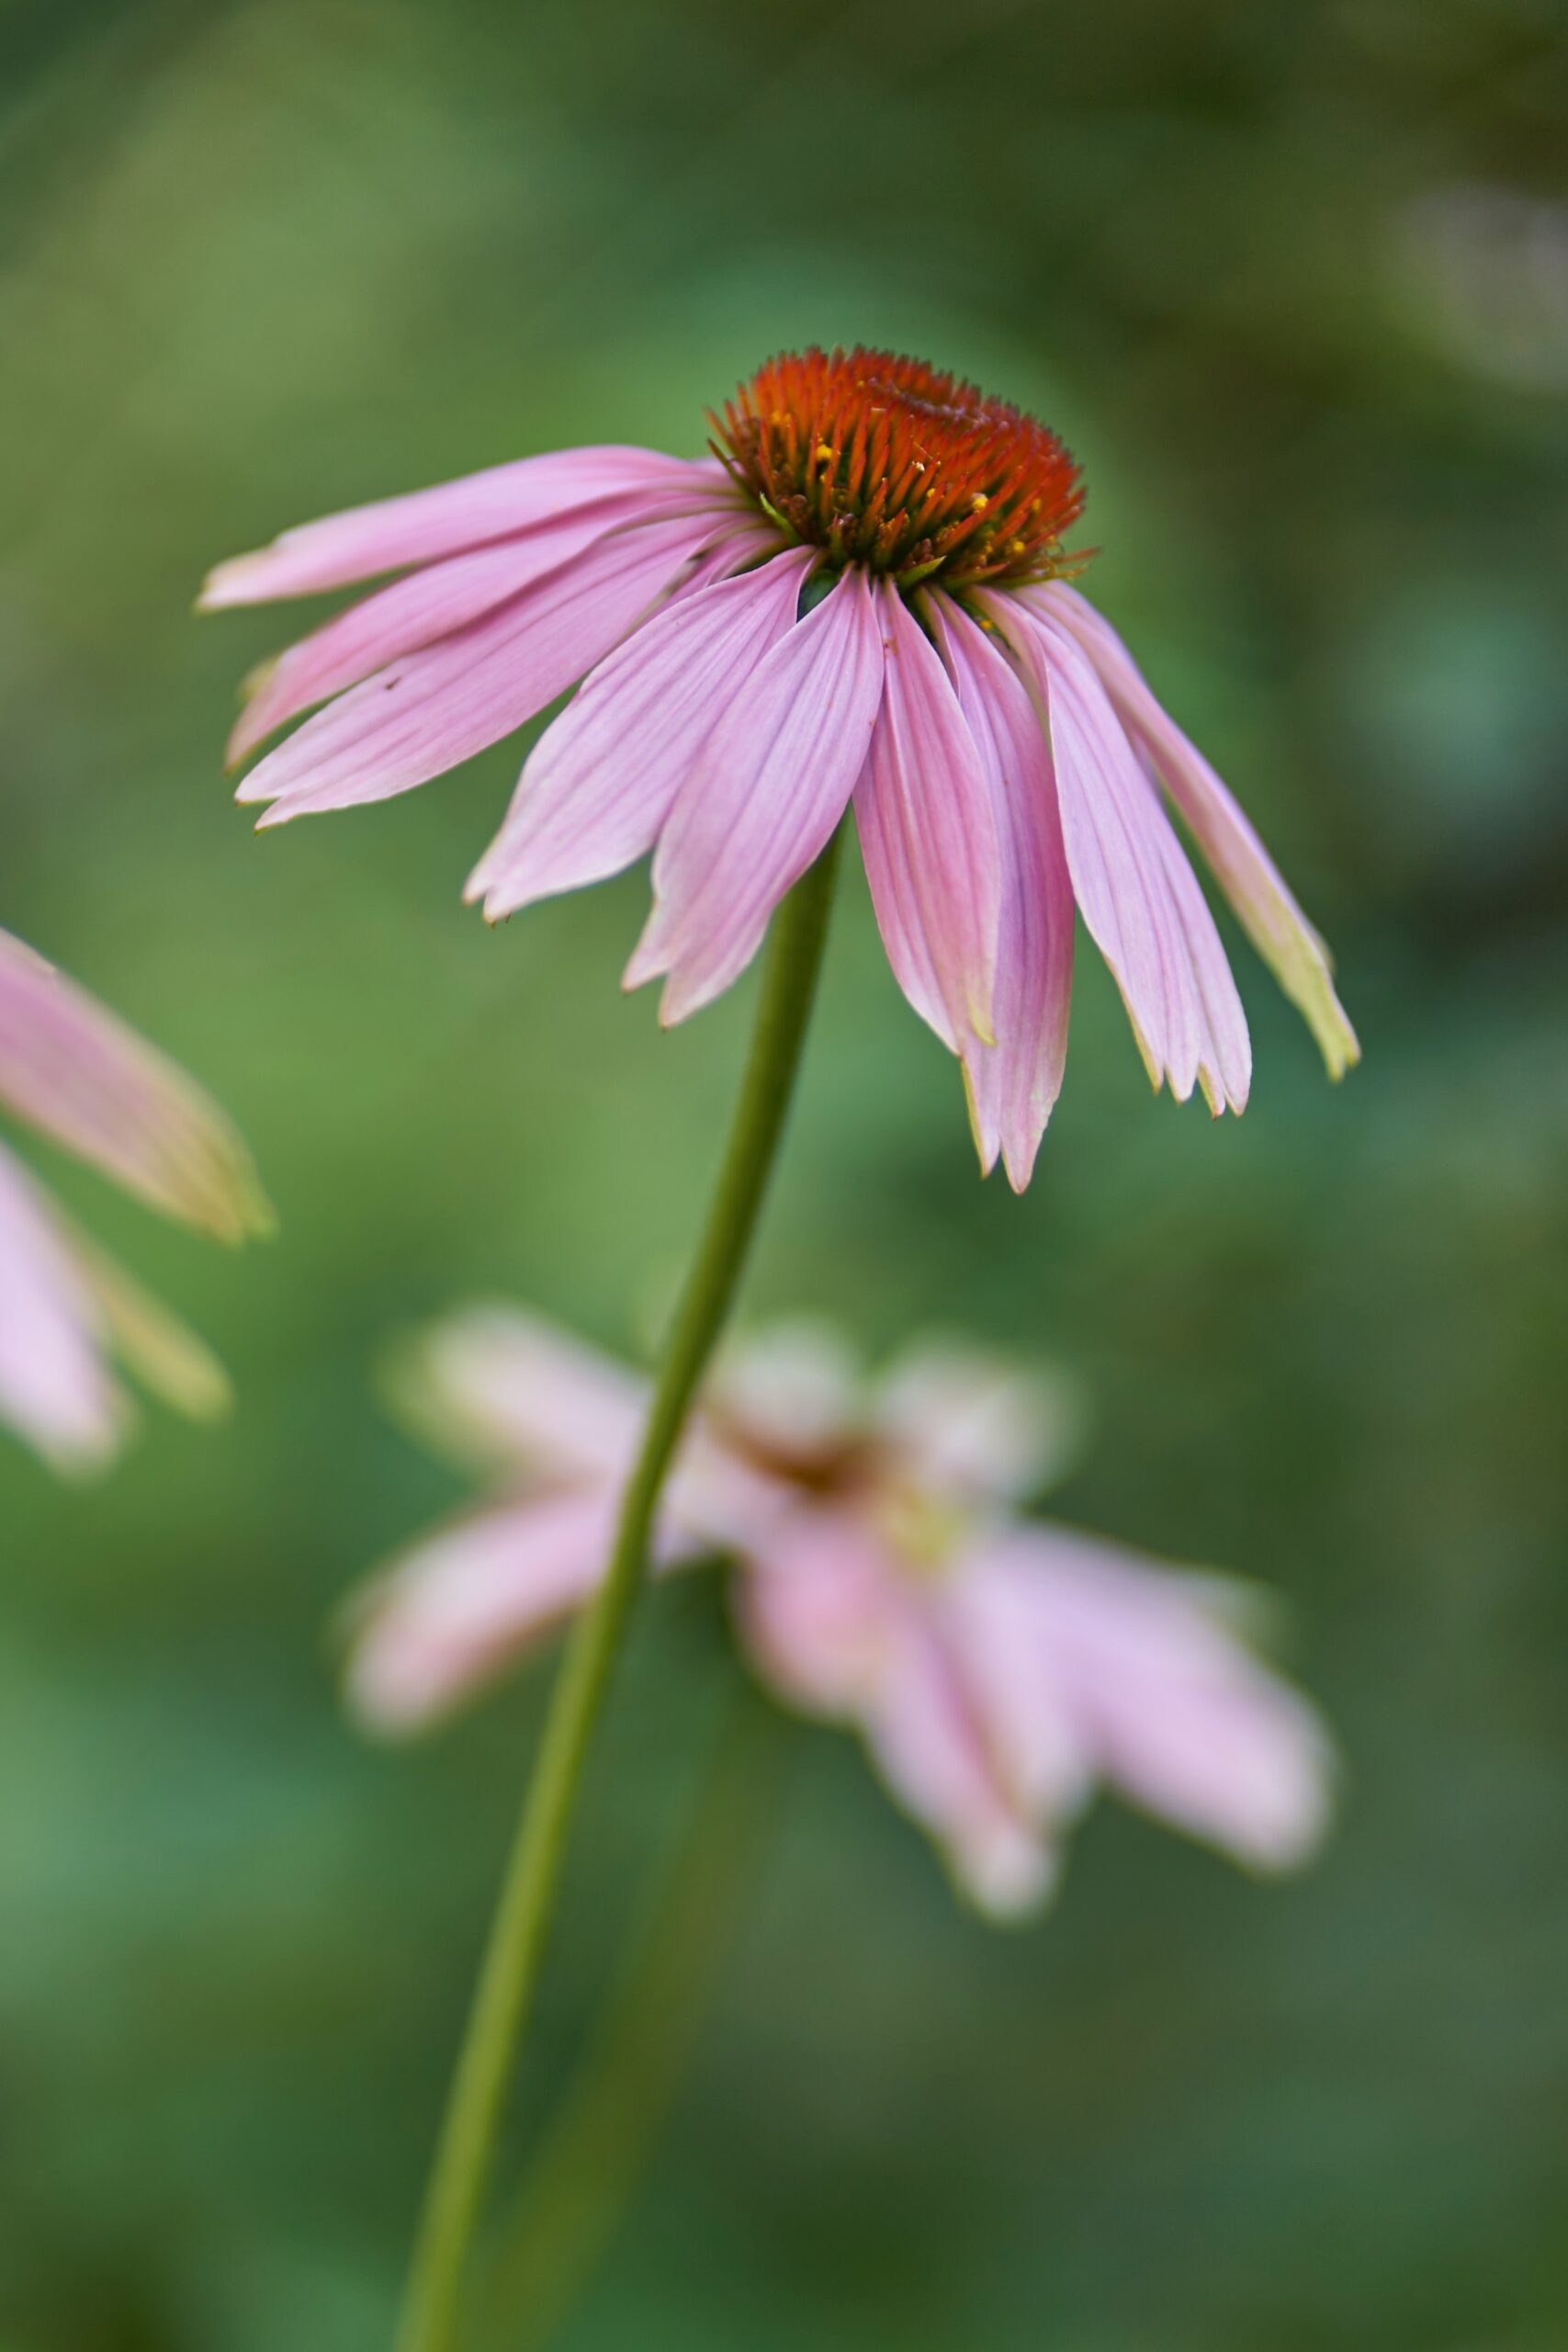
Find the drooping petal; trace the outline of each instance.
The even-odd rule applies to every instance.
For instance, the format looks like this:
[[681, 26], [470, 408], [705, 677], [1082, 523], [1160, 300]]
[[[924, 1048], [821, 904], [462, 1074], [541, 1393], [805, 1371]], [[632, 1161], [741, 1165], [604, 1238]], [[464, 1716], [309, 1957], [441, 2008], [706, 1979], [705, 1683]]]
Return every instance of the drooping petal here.
[[793, 550], [738, 578], [724, 580], [668, 606], [609, 655], [542, 738], [527, 762], [502, 830], [469, 880], [468, 897], [484, 896], [486, 916], [495, 921], [540, 898], [604, 878], [650, 850], [701, 746], [732, 699], [746, 694], [757, 663], [795, 621], [801, 584], [814, 560], [809, 550]]
[[748, 1556], [731, 1593], [742, 1643], [762, 1679], [790, 1706], [858, 1728], [891, 1794], [940, 1844], [956, 1878], [979, 1905], [996, 1917], [1014, 1917], [1037, 1905], [1049, 1889], [1055, 1868], [1047, 1811], [1008, 1781], [982, 1689], [970, 1676], [964, 1657], [944, 1632], [939, 1612], [861, 1515], [850, 1509], [804, 1506]]
[[226, 1371], [206, 1342], [161, 1300], [154, 1296], [119, 1262], [73, 1227], [66, 1235], [74, 1262], [100, 1313], [106, 1336], [121, 1363], [151, 1392], [175, 1411], [198, 1423], [222, 1419], [232, 1408], [233, 1389]]
[[1074, 938], [1074, 898], [1066, 859], [1049, 743], [1022, 683], [988, 635], [949, 598], [934, 594], [927, 600], [936, 642], [949, 671], [991, 791], [1002, 862], [993, 1047], [968, 1037], [963, 1043], [983, 1168], [988, 1172], [1000, 1150], [1014, 1190], [1024, 1190], [1063, 1080], [1066, 1053]]
[[806, 1504], [747, 1552], [744, 1569], [732, 1585], [732, 1600], [742, 1641], [762, 1678], [786, 1702], [829, 1721], [860, 1722], [872, 1703], [894, 1648], [906, 1600], [897, 1568], [860, 1515], [832, 1506]]
[[[235, 765], [288, 720], [367, 677], [370, 673], [466, 627], [555, 570], [609, 532], [642, 522], [672, 519], [669, 495], [651, 491], [591, 503], [492, 545], [425, 566], [354, 605], [290, 649], [260, 672], [227, 747], [227, 764]], [[705, 512], [700, 502], [687, 501], [687, 508]]]
[[825, 848], [843, 813], [866, 754], [882, 690], [883, 648], [878, 615], [863, 572], [850, 569], [818, 608], [774, 645], [701, 746], [660, 836], [652, 866], [656, 906], [626, 974], [627, 988], [668, 973], [660, 1015], [666, 1024], [682, 1020], [724, 990], [754, 956], [775, 905]]
[[953, 684], [940, 657], [895, 586], [884, 582], [875, 593], [886, 659], [882, 700], [866, 763], [853, 794], [857, 828], [879, 930], [897, 979], [911, 1005], [954, 1053], [966, 1036], [994, 1043], [991, 1023], [997, 976], [1001, 863], [992, 791]]
[[637, 447], [605, 445], [569, 449], [503, 464], [435, 487], [354, 508], [289, 530], [265, 548], [226, 561], [210, 572], [199, 600], [204, 610], [275, 600], [329, 590], [476, 547], [561, 515], [578, 505], [635, 491], [720, 487], [726, 477], [715, 459], [686, 461]]
[[1021, 1501], [1064, 1474], [1077, 1452], [1085, 1415], [1076, 1386], [1064, 1378], [959, 1340], [935, 1338], [917, 1342], [896, 1357], [875, 1386], [873, 1422], [877, 1437], [911, 1482], [957, 1503], [981, 1505]]
[[31, 1182], [12, 1157], [0, 1148], [0, 1419], [7, 1422], [57, 1467], [76, 1472], [99, 1466], [113, 1453], [122, 1428], [123, 1409], [104, 1360], [105, 1332], [99, 1308], [67, 1244]]
[[306, 722], [249, 774], [236, 794], [241, 802], [271, 801], [263, 828], [304, 814], [378, 801], [412, 788], [473, 755], [525, 723], [603, 658], [658, 600], [711, 533], [711, 521], [699, 516], [652, 524], [603, 538], [499, 607], [435, 644], [397, 658]]
[[269, 1228], [270, 1213], [244, 1145], [219, 1107], [177, 1068], [106, 1009], [15, 937], [0, 931], [0, 1103], [156, 1207], [231, 1241]]
[[924, 1615], [911, 1610], [904, 1618], [865, 1726], [871, 1751], [891, 1792], [942, 1847], [956, 1880], [981, 1909], [997, 1920], [1018, 1918], [1038, 1908], [1051, 1891], [1057, 1867], [1052, 1820], [1043, 1808], [1030, 1804], [1023, 1791], [1010, 1786], [983, 1703], [952, 1646]]
[[345, 1676], [345, 1697], [365, 1727], [392, 1736], [426, 1728], [490, 1682], [581, 1605], [603, 1576], [614, 1532], [614, 1490], [601, 1487], [511, 1504], [453, 1524], [427, 1538], [374, 1583], [353, 1606], [353, 1632]]
[[479, 1306], [445, 1317], [400, 1351], [393, 1365], [392, 1388], [399, 1405], [427, 1436], [457, 1457], [485, 1466], [529, 1469], [544, 1476], [570, 1481], [615, 1479], [624, 1475], [633, 1457], [646, 1406], [646, 1382], [628, 1367], [586, 1345], [545, 1318], [513, 1306]]
[[1186, 1101], [1201, 1073], [1211, 1107], [1243, 1107], [1249, 1071], [1236, 1050], [1247, 1028], [1227, 963], [1201, 892], [1172, 883], [1185, 856], [1085, 653], [1062, 626], [1017, 596], [987, 593], [982, 604], [1013, 649], [1049, 730], [1066, 856], [1078, 907], [1118, 982], [1153, 1084], [1168, 1078], [1176, 1099]]
[[1043, 1682], [1069, 1715], [1095, 1770], [1145, 1808], [1260, 1869], [1287, 1869], [1307, 1858], [1327, 1824], [1332, 1771], [1331, 1747], [1322, 1724], [1307, 1702], [1252, 1657], [1213, 1600], [1214, 1580], [1183, 1577], [1072, 1530], [1019, 1528], [987, 1563], [986, 1575], [1011, 1584], [1021, 1646], [1032, 1649]]
[[1313, 1031], [1331, 1077], [1337, 1078], [1359, 1058], [1360, 1047], [1333, 987], [1331, 958], [1324, 943], [1298, 905], [1247, 816], [1213, 767], [1159, 705], [1119, 635], [1078, 593], [1065, 582], [1055, 582], [1030, 594], [1055, 616], [1082, 643], [1127, 731], [1175, 802], [1247, 935]]

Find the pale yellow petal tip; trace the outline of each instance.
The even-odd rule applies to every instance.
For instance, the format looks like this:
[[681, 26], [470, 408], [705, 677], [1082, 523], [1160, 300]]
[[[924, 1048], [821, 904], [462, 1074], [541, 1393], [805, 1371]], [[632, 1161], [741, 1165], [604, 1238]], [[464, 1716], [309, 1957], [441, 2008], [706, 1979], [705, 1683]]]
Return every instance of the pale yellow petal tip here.
[[251, 584], [256, 571], [268, 560], [271, 549], [254, 549], [225, 560], [211, 568], [205, 576], [193, 608], [199, 615], [253, 601]]
[[997, 1162], [998, 1146], [993, 1141], [988, 1143], [984, 1132], [971, 1072], [966, 1061], [960, 1057], [960, 1068], [971, 1138], [977, 1157], [982, 1181], [989, 1177]]

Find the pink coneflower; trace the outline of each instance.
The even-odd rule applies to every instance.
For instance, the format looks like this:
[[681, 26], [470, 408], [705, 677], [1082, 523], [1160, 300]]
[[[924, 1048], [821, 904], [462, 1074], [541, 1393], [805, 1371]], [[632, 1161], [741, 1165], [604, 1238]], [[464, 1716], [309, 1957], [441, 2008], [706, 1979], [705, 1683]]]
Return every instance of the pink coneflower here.
[[[998, 1916], [1029, 1909], [1050, 1887], [1063, 1832], [1100, 1782], [1258, 1869], [1283, 1869], [1306, 1856], [1325, 1821], [1329, 1749], [1313, 1711], [1249, 1655], [1235, 1587], [1163, 1568], [1090, 1535], [1020, 1516], [1020, 1500], [1061, 1464], [1068, 1421], [1063, 1399], [1043, 1380], [966, 1348], [918, 1347], [873, 1383], [829, 1331], [790, 1326], [738, 1347], [720, 1363], [666, 1493], [655, 1555], [665, 1570], [720, 1553], [735, 1560], [734, 1609], [741, 1646], [761, 1680], [792, 1707], [857, 1728], [892, 1793], [936, 1840], [967, 1894]], [[355, 1605], [347, 1691], [360, 1719], [383, 1734], [420, 1730], [492, 1679], [586, 1600], [597, 1584], [644, 1404], [640, 1380], [533, 1317], [497, 1307], [459, 1316], [433, 1331], [410, 1369], [405, 1393], [429, 1431], [503, 1476], [501, 1498], [427, 1538], [370, 1585]]]
[[[0, 1108], [95, 1166], [151, 1205], [231, 1242], [265, 1228], [270, 1218], [245, 1148], [219, 1108], [175, 1067], [21, 942], [0, 931]], [[91, 1468], [113, 1453], [128, 1412], [107, 1361], [116, 1351], [168, 1400], [193, 1413], [210, 1410], [227, 1396], [223, 1375], [203, 1346], [109, 1259], [80, 1235], [14, 1156], [0, 1145], [0, 1417], [61, 1468]]]
[[329, 704], [253, 768], [238, 797], [270, 805], [261, 823], [386, 797], [421, 784], [524, 724], [580, 679], [583, 688], [530, 753], [505, 823], [468, 884], [491, 920], [617, 872], [651, 850], [654, 909], [626, 973], [628, 987], [663, 976], [662, 1019], [679, 1021], [725, 989], [752, 958], [778, 900], [819, 854], [852, 800], [877, 920], [894, 972], [909, 1002], [963, 1062], [981, 1161], [1024, 1185], [1064, 1074], [1076, 903], [1118, 982], [1152, 1081], [1239, 1111], [1251, 1078], [1247, 1026], [1213, 920], [1160, 797], [1168, 795], [1251, 939], [1307, 1018], [1334, 1076], [1358, 1057], [1322, 944], [1224, 783], [1158, 705], [1117, 635], [1070, 583], [1085, 560], [1064, 545], [1084, 505], [1077, 469], [1056, 435], [1018, 410], [920, 362], [861, 348], [773, 359], [713, 420], [713, 455], [693, 461], [614, 446], [546, 455], [306, 526], [212, 573], [202, 601], [213, 607], [304, 594], [396, 571], [405, 575], [290, 649], [255, 684], [229, 748], [236, 762], [314, 704]]

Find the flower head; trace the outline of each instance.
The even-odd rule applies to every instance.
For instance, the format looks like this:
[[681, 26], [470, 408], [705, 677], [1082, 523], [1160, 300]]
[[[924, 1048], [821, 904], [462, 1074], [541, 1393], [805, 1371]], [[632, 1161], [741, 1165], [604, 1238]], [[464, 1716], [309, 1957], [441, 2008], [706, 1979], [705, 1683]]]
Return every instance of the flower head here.
[[[997, 1916], [1030, 1909], [1050, 1888], [1063, 1833], [1100, 1782], [1260, 1870], [1288, 1867], [1309, 1852], [1325, 1820], [1329, 1750], [1316, 1716], [1246, 1648], [1235, 1590], [1216, 1579], [1179, 1575], [1093, 1537], [1021, 1516], [1021, 1501], [1060, 1466], [1074, 1436], [1071, 1399], [1048, 1381], [974, 1350], [928, 1343], [872, 1380], [830, 1330], [791, 1325], [736, 1346], [721, 1362], [680, 1457], [657, 1531], [656, 1565], [665, 1571], [717, 1553], [734, 1560], [733, 1609], [741, 1646], [760, 1678], [791, 1706], [857, 1729], [892, 1793], [937, 1842], [967, 1894]], [[588, 1598], [603, 1571], [644, 1404], [640, 1381], [531, 1316], [495, 1307], [458, 1316], [429, 1334], [404, 1381], [425, 1425], [499, 1477], [495, 1499], [427, 1538], [373, 1581], [355, 1603], [347, 1693], [361, 1720], [386, 1735], [422, 1729], [495, 1678]]]
[[[20, 941], [0, 931], [0, 1108], [76, 1155], [160, 1211], [233, 1242], [267, 1228], [271, 1216], [243, 1144], [218, 1107], [175, 1066]], [[224, 1375], [200, 1343], [71, 1225], [10, 1151], [0, 1146], [0, 1417], [63, 1468], [91, 1467], [113, 1452], [126, 1410], [107, 1364], [115, 1350], [171, 1402], [198, 1415], [222, 1404], [228, 1393]]]
[[326, 704], [249, 773], [239, 797], [269, 804], [262, 823], [386, 797], [421, 784], [523, 725], [579, 680], [581, 692], [530, 753], [505, 822], [468, 883], [492, 921], [652, 856], [653, 910], [626, 973], [628, 987], [662, 977], [662, 1019], [680, 1020], [721, 992], [750, 961], [778, 900], [820, 853], [852, 802], [878, 922], [896, 978], [915, 1009], [962, 1061], [981, 1161], [1026, 1184], [1065, 1067], [1076, 906], [1117, 980], [1153, 1084], [1240, 1111], [1251, 1082], [1247, 1026], [1214, 922], [1164, 804], [1172, 803], [1255, 944], [1310, 1023], [1334, 1076], [1359, 1056], [1323, 947], [1227, 787], [1152, 695], [1120, 639], [1072, 583], [1087, 559], [1066, 547], [1084, 504], [1078, 469], [1058, 438], [1027, 414], [919, 361], [863, 348], [773, 358], [715, 416], [712, 455], [691, 461], [615, 446], [560, 451], [311, 524], [212, 573], [203, 602], [226, 606], [401, 575], [295, 646], [255, 681], [229, 749], [240, 761], [286, 722]]

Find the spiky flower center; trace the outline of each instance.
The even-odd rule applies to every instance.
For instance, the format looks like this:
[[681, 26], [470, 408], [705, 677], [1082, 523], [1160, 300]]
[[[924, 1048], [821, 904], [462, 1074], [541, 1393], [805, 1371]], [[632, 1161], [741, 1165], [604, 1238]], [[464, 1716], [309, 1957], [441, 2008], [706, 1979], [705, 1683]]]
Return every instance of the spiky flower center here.
[[820, 546], [834, 563], [861, 563], [907, 587], [936, 576], [946, 587], [1037, 581], [1058, 576], [1083, 561], [1064, 550], [1063, 537], [1084, 511], [1078, 468], [1060, 439], [1027, 413], [919, 360], [858, 346], [852, 351], [810, 349], [770, 359], [712, 422], [717, 452], [744, 490], [801, 542]]

